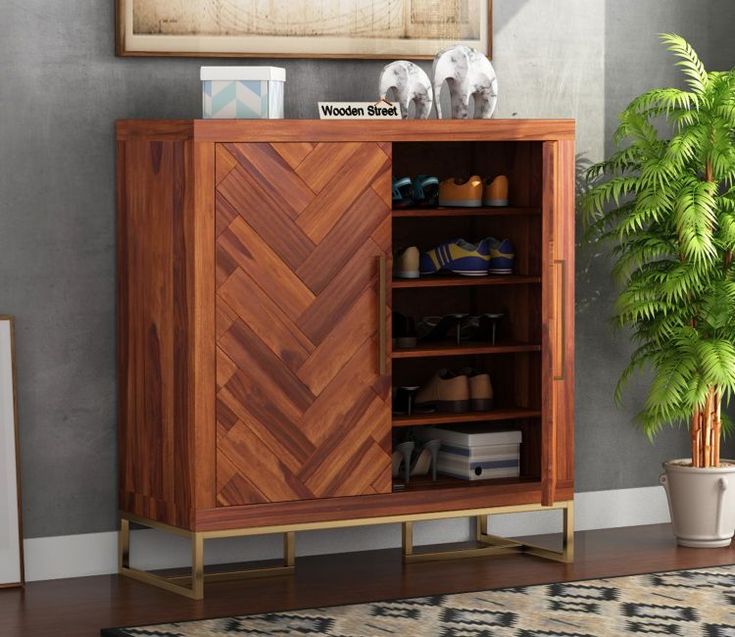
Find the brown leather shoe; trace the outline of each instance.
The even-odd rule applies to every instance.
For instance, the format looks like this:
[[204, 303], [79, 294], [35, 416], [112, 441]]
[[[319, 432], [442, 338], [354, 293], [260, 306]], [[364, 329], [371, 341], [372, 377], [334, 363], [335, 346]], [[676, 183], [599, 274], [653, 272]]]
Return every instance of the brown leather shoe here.
[[489, 374], [475, 370], [471, 368], [463, 368], [459, 373], [467, 376], [470, 388], [470, 408], [474, 411], [487, 411], [493, 409], [494, 399], [494, 394], [492, 385]]
[[493, 389], [489, 374], [485, 373], [477, 373], [469, 377], [471, 410], [476, 411], [487, 411], [493, 409], [494, 399]]
[[452, 412], [456, 413], [468, 411], [470, 407], [470, 383], [466, 374], [455, 374], [446, 369], [440, 369], [419, 391], [415, 399], [415, 406], [420, 407], [434, 406], [438, 412]]

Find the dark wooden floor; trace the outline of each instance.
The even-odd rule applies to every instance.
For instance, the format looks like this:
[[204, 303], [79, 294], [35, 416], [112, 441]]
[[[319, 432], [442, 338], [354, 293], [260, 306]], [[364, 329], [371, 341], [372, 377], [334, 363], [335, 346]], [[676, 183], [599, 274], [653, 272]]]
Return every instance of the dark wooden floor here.
[[675, 547], [668, 524], [578, 533], [576, 537], [576, 558], [574, 564], [564, 565], [527, 556], [516, 556], [419, 563], [403, 565], [398, 550], [373, 551], [343, 555], [298, 558], [295, 576], [256, 579], [208, 584], [204, 601], [195, 602], [118, 576], [103, 576], [29, 583], [25, 590], [0, 590], [0, 636], [5, 637], [98, 637], [100, 628], [242, 614], [265, 611], [333, 605], [444, 593], [464, 592], [502, 587], [700, 567], [735, 563], [735, 546], [725, 549], [688, 549]]

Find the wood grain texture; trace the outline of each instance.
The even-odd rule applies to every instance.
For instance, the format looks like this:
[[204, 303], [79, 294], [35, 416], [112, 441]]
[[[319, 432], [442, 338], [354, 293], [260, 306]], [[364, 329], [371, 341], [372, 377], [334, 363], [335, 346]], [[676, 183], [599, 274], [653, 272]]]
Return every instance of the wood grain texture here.
[[[363, 518], [479, 508], [490, 506], [504, 506], [539, 503], [542, 496], [542, 485], [537, 481], [515, 483], [485, 484], [473, 483], [464, 488], [442, 488], [392, 493], [388, 496], [382, 494], [327, 498], [266, 504], [257, 503], [244, 506], [219, 507], [197, 512], [196, 525], [198, 530], [219, 530], [237, 528], [253, 528], [272, 525]], [[568, 500], [573, 498], [573, 488], [559, 486], [554, 495], [555, 500]]]
[[437, 141], [451, 142], [466, 141], [536, 141], [573, 139], [575, 131], [575, 121], [568, 119], [532, 119], [447, 120], [355, 121], [302, 120], [121, 120], [118, 124], [118, 138], [168, 136], [174, 131], [191, 130], [196, 140], [216, 142], [254, 142], [279, 143], [288, 142], [299, 143], [319, 141], [342, 142], [391, 142], [414, 141], [418, 142]]
[[555, 485], [557, 480], [556, 471], [557, 456], [555, 449], [557, 438], [556, 398], [554, 368], [560, 354], [557, 350], [557, 331], [561, 326], [557, 319], [559, 309], [556, 273], [558, 268], [556, 258], [558, 200], [556, 180], [558, 179], [558, 147], [556, 142], [546, 142], [543, 147], [542, 224], [542, 317], [542, 345], [541, 448], [541, 476], [543, 487], [543, 502], [550, 505], [553, 501]]
[[562, 345], [564, 349], [561, 368], [563, 379], [555, 381], [556, 453], [556, 473], [558, 481], [572, 483], [574, 479], [574, 437], [575, 371], [574, 367], [575, 355], [575, 160], [575, 145], [574, 140], [559, 141], [559, 176], [557, 181], [558, 195], [558, 212], [555, 232], [558, 238], [554, 242], [557, 252], [557, 257], [564, 262], [563, 272], [564, 280], [560, 294], [563, 324], [562, 337]]
[[229, 170], [217, 186], [216, 225], [223, 228], [216, 240], [218, 274], [216, 299], [218, 322], [217, 402], [217, 504], [222, 507], [390, 492], [390, 407], [375, 361], [377, 329], [376, 256], [384, 253], [384, 223], [391, 210], [371, 186], [389, 165], [390, 157], [377, 144], [284, 144], [242, 143], [218, 145], [216, 156]]
[[541, 277], [521, 275], [493, 275], [473, 277], [465, 277], [457, 275], [447, 275], [437, 274], [417, 279], [394, 279], [392, 285], [393, 289], [410, 288], [453, 287], [509, 286], [541, 283]]
[[[573, 497], [574, 123], [567, 120], [521, 120], [402, 122], [224, 122], [181, 120], [118, 122], [118, 300], [120, 507], [125, 511], [185, 528], [208, 529], [397, 514], [405, 510], [427, 512], [466, 507], [553, 501]], [[470, 299], [475, 311], [491, 311], [488, 297], [504, 300], [515, 319], [508, 337], [530, 346], [471, 350], [492, 371], [506, 359], [511, 373], [493, 382], [524, 427], [525, 480], [511, 485], [472, 485], [391, 493], [390, 466], [391, 436], [390, 387], [403, 373], [425, 363], [411, 352], [397, 352], [396, 377], [391, 374], [390, 308], [398, 293], [427, 311], [444, 297]], [[386, 255], [390, 273], [394, 228], [421, 244], [446, 219], [449, 224], [467, 223], [479, 231], [502, 232], [518, 245], [516, 276], [473, 279], [439, 277], [389, 283], [385, 315], [388, 351], [386, 376], [377, 375], [377, 256]], [[400, 170], [408, 170], [408, 157], [424, 167], [419, 141], [434, 149], [451, 148], [450, 156], [486, 172], [505, 171], [511, 175], [515, 211], [472, 211], [465, 221], [428, 210], [394, 216], [390, 210], [391, 153], [401, 148]], [[428, 424], [396, 419], [394, 426]], [[434, 346], [420, 356], [447, 353]]]
[[[193, 413], [194, 447], [191, 464], [187, 467], [182, 458], [177, 455], [175, 459], [182, 471], [189, 470], [194, 496], [194, 508], [210, 507], [215, 505], [215, 496], [212, 486], [215, 482], [215, 343], [216, 317], [214, 301], [215, 288], [212, 274], [215, 262], [215, 217], [213, 213], [215, 189], [215, 145], [207, 142], [194, 142], [192, 150], [193, 156], [193, 205], [187, 226], [186, 244], [192, 252], [185, 266], [179, 265], [175, 272], [185, 268], [192, 283], [191, 301], [187, 309], [193, 332], [189, 355], [193, 384], [192, 388], [181, 388], [188, 391], [189, 410]], [[189, 193], [189, 185], [185, 179], [180, 186]]]
[[192, 463], [195, 436], [193, 407], [190, 397], [194, 392], [193, 360], [195, 324], [191, 313], [194, 301], [194, 258], [189, 245], [194, 230], [192, 216], [193, 204], [191, 143], [182, 140], [166, 141], [129, 140], [118, 145], [118, 341], [120, 492], [120, 508], [172, 525], [190, 526], [193, 506], [193, 480]]

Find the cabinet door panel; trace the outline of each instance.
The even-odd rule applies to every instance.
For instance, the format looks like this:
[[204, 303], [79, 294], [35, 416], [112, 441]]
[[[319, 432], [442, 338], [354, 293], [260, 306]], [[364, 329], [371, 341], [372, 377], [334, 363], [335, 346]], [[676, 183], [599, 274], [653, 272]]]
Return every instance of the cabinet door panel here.
[[390, 253], [390, 147], [384, 144], [362, 143], [276, 144], [272, 143], [217, 144], [216, 242], [217, 282], [217, 505], [221, 506], [391, 492], [390, 447], [391, 418], [389, 376], [378, 373], [378, 321], [390, 319], [389, 305], [378, 308], [378, 259]]
[[543, 257], [542, 346], [543, 354], [542, 427], [542, 463], [543, 503], [548, 505], [553, 502], [556, 489], [570, 487], [573, 482], [574, 380], [574, 146], [572, 141], [544, 142], [543, 155], [544, 187], [543, 194]]

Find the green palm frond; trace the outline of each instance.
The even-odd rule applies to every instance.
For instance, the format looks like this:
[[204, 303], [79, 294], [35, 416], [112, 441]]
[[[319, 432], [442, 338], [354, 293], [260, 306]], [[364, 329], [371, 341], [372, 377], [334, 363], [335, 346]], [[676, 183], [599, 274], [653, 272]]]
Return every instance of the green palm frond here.
[[693, 48], [684, 38], [676, 34], [669, 33], [660, 35], [661, 40], [668, 46], [666, 47], [680, 59], [676, 64], [680, 66], [687, 79], [687, 82], [695, 93], [700, 96], [704, 94], [709, 84], [709, 78], [706, 69]]
[[653, 374], [645, 404], [636, 422], [650, 438], [666, 426], [688, 425], [691, 414], [702, 407], [713, 387], [727, 400], [735, 395], [735, 162], [735, 71], [708, 73], [693, 48], [677, 34], [664, 34], [661, 39], [676, 58], [689, 88], [656, 88], [634, 99], [622, 113], [614, 139], [618, 149], [607, 159], [586, 170], [586, 188], [579, 200], [589, 240], [612, 242], [613, 273], [620, 290], [615, 308], [615, 323], [630, 330], [637, 346], [615, 389], [617, 401], [628, 378], [646, 368]]

